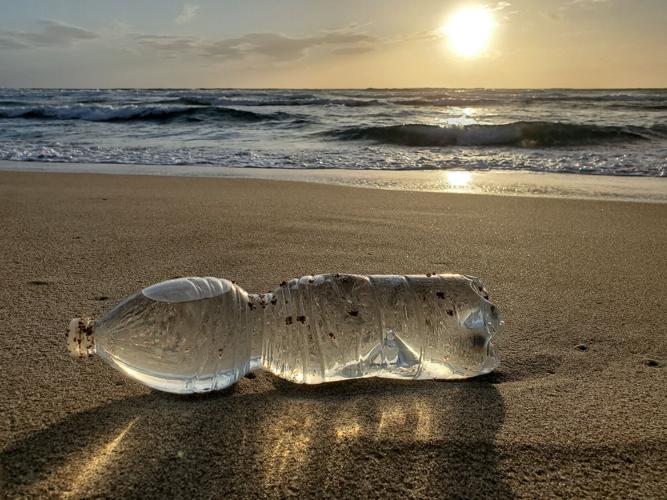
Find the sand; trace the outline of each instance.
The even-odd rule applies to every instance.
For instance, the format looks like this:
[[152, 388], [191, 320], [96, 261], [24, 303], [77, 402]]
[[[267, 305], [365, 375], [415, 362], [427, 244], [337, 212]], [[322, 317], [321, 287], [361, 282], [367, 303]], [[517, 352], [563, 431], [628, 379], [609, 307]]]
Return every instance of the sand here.
[[[387, 191], [276, 181], [62, 174], [0, 173], [0, 446], [0, 492], [6, 496], [213, 497], [301, 496], [306, 497], [660, 497], [667, 491], [667, 313], [665, 309], [667, 274], [667, 205]], [[132, 291], [164, 279], [184, 275], [211, 275], [233, 279], [250, 291], [264, 291], [293, 276], [336, 271], [367, 273], [458, 272], [482, 276], [507, 325], [495, 342], [503, 360], [496, 374], [463, 382], [362, 380], [307, 387], [291, 384], [261, 373], [217, 394], [181, 397], [155, 392], [128, 380], [96, 358], [78, 361], [67, 356], [63, 337], [69, 318], [85, 313], [99, 315]]]

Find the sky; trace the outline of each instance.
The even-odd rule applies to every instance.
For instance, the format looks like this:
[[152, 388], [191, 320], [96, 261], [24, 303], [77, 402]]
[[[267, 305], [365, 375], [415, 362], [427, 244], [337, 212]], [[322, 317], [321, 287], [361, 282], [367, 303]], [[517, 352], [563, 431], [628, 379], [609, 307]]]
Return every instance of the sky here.
[[[667, 87], [667, 0], [516, 0], [497, 2], [454, 0], [101, 0], [0, 0], [0, 87], [61, 87], [84, 88], [127, 87], [353, 88], [422, 87], [500, 87], [521, 88], [564, 87], [589, 88]], [[494, 20], [484, 49], [472, 56], [455, 52], [446, 27], [456, 13], [471, 6], [484, 9]]]

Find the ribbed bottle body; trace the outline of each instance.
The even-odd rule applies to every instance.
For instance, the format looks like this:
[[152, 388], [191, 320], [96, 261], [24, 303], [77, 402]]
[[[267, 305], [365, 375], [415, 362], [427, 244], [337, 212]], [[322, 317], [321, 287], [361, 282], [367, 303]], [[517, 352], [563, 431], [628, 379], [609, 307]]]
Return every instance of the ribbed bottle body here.
[[498, 359], [490, 340], [501, 324], [496, 309], [486, 298], [481, 284], [476, 279], [455, 275], [403, 276], [366, 276], [337, 274], [331, 275], [307, 276], [285, 283], [270, 296], [270, 313], [266, 314], [261, 358], [264, 368], [283, 378], [296, 382], [313, 384], [351, 378], [374, 377], [418, 379], [437, 378], [463, 378], [490, 372], [498, 365]]

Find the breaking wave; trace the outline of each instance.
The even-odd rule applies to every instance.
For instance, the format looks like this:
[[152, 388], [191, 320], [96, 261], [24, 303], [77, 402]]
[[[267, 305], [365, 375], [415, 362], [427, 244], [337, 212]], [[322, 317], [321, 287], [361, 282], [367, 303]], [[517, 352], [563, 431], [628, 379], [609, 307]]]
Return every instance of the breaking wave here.
[[238, 106], [332, 106], [355, 107], [364, 107], [382, 105], [381, 101], [374, 99], [360, 99], [326, 98], [288, 98], [286, 99], [219, 99], [215, 100], [215, 104]]
[[657, 126], [649, 128], [630, 126], [625, 127], [543, 122], [516, 122], [502, 125], [473, 125], [444, 127], [432, 125], [414, 124], [372, 127], [355, 127], [330, 131], [324, 134], [340, 140], [366, 140], [384, 144], [429, 147], [462, 146], [512, 146], [528, 148], [538, 148], [554, 146], [571, 146], [611, 142], [645, 140], [660, 137], [665, 137], [666, 127]]
[[305, 121], [301, 116], [283, 112], [261, 113], [224, 107], [147, 106], [142, 105], [110, 106], [63, 105], [65, 106], [46, 106], [0, 107], [0, 118], [48, 119], [63, 120], [78, 120], [104, 122], [153, 121], [163, 122], [181, 119], [192, 121], [217, 120], [230, 120], [250, 122], [292, 120]]

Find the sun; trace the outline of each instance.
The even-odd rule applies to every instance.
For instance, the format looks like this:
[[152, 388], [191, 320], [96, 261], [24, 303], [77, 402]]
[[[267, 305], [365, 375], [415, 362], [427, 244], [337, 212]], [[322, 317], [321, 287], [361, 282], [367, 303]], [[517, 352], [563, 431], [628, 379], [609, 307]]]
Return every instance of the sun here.
[[450, 47], [455, 53], [462, 57], [470, 58], [481, 55], [487, 47], [494, 29], [495, 24], [493, 14], [488, 8], [481, 6], [470, 6], [462, 9], [454, 13], [448, 20], [446, 25], [441, 28], [442, 33], [447, 37]]

